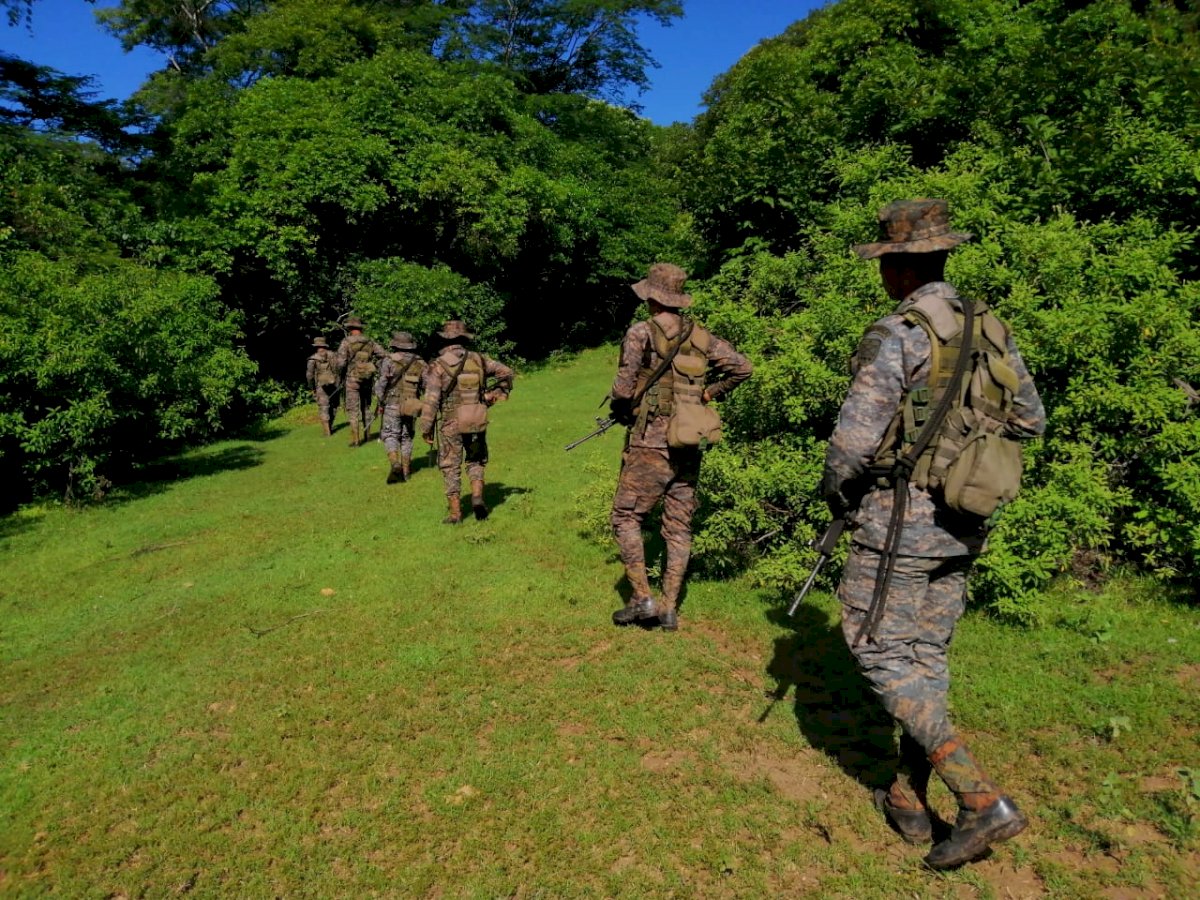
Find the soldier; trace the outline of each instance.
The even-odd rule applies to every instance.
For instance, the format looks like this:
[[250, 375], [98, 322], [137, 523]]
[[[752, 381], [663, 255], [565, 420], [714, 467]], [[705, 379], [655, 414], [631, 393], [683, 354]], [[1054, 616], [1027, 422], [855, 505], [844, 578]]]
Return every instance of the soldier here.
[[[458, 524], [462, 518], [460, 501], [461, 467], [465, 457], [472, 493], [472, 507], [475, 517], [481, 520], [487, 517], [488, 510], [483, 497], [485, 467], [488, 461], [486, 434], [488, 407], [507, 399], [512, 389], [514, 374], [512, 369], [464, 346], [474, 338], [461, 320], [447, 321], [437, 336], [445, 342], [439, 356], [426, 369], [425, 391], [420, 423], [423, 439], [431, 445], [434, 440], [433, 431], [436, 417], [441, 414], [439, 465], [444, 479], [449, 511], [443, 523]], [[495, 379], [495, 387], [487, 389], [487, 378]]]
[[[613, 614], [613, 624], [622, 625], [656, 617], [664, 631], [678, 629], [677, 607], [690, 555], [692, 518], [697, 505], [696, 487], [701, 461], [702, 446], [672, 446], [670, 430], [673, 411], [680, 408], [691, 391], [696, 407], [709, 404], [751, 376], [751, 363], [726, 342], [682, 316], [679, 311], [691, 305], [692, 297], [683, 292], [687, 274], [674, 264], [658, 263], [650, 267], [647, 278], [631, 286], [647, 305], [651, 318], [634, 324], [624, 336], [618, 370], [611, 394], [612, 418], [629, 428], [610, 520], [632, 592], [627, 605]], [[661, 499], [663, 504], [662, 534], [667, 548], [660, 603], [653, 598], [648, 580], [642, 536], [642, 521]], [[723, 377], [704, 387], [707, 370], [714, 369]], [[685, 369], [694, 377], [685, 379]]]
[[[943, 276], [948, 251], [972, 236], [951, 231], [947, 203], [942, 200], [896, 201], [879, 212], [883, 240], [854, 248], [862, 259], [878, 258], [884, 287], [900, 307], [867, 329], [853, 361], [854, 377], [828, 448], [822, 492], [836, 517], [851, 516], [852, 548], [839, 589], [843, 632], [860, 668], [884, 706], [902, 728], [898, 769], [890, 789], [875, 791], [875, 804], [908, 843], [927, 843], [933, 838], [925, 790], [935, 770], [957, 798], [960, 813], [949, 837], [932, 848], [925, 861], [936, 869], [954, 867], [977, 857], [990, 845], [1013, 837], [1028, 825], [1025, 816], [983, 771], [947, 718], [948, 644], [964, 608], [967, 574], [985, 542], [987, 519], [963, 509], [945, 476], [956, 450], [922, 424], [931, 418], [958, 423], [978, 413], [981, 427], [1015, 452], [1015, 482], [1019, 482], [1019, 440], [1042, 434], [1046, 423], [1043, 405], [1008, 328], [981, 303], [963, 300]], [[968, 339], [980, 377], [996, 378], [1006, 386], [992, 388], [993, 404], [975, 400], [975, 377], [966, 378], [967, 363], [957, 367], [958, 349]], [[970, 337], [964, 334], [968, 312], [973, 323]], [[946, 390], [957, 382], [969, 394]]]
[[321, 336], [313, 339], [312, 346], [316, 349], [307, 361], [306, 379], [309, 386], [314, 392], [314, 398], [318, 406], [319, 416], [325, 436], [332, 435], [332, 425], [336, 415], [338, 383], [338, 369], [335, 355], [329, 348], [325, 338]]
[[391, 464], [387, 484], [406, 481], [410, 477], [413, 448], [414, 420], [421, 412], [423, 406], [420, 398], [425, 363], [416, 352], [416, 344], [408, 332], [393, 332], [390, 346], [395, 352], [389, 354], [382, 364], [379, 378], [374, 392], [382, 411], [382, 424], [381, 435]]
[[364, 324], [358, 316], [351, 316], [346, 323], [348, 334], [339, 347], [337, 355], [338, 370], [343, 379], [346, 406], [350, 422], [352, 447], [360, 446], [366, 441], [373, 418], [370, 397], [377, 371], [375, 360], [385, 357], [386, 353], [378, 343], [363, 334]]

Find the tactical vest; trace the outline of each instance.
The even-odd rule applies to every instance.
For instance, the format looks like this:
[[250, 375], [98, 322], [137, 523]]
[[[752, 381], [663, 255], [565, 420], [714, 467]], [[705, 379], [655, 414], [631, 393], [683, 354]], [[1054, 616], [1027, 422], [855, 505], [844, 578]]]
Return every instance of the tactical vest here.
[[374, 340], [364, 335], [346, 337], [345, 342], [350, 346], [346, 373], [357, 380], [373, 378], [378, 374], [373, 357]]
[[320, 349], [309, 358], [315, 361], [314, 381], [317, 386], [324, 386], [336, 384], [338, 380], [335, 355], [327, 349]]
[[[1020, 386], [1008, 352], [1009, 328], [982, 303], [976, 301], [971, 354], [961, 384], [939, 431], [919, 458], [909, 481], [920, 488], [940, 494], [950, 509], [988, 517], [1015, 496], [1020, 480], [1021, 457], [1019, 443], [1003, 433], [1012, 411], [1014, 398]], [[872, 469], [887, 470], [916, 442], [922, 427], [952, 382], [963, 341], [963, 313], [944, 298], [930, 294], [901, 307], [899, 311], [908, 326], [922, 328], [928, 336], [931, 351], [928, 383], [910, 388], [884, 436]]]
[[[397, 373], [389, 386], [385, 395], [385, 404], [389, 406], [411, 406], [413, 401], [419, 402], [418, 398], [421, 376], [425, 367], [423, 361], [414, 354], [403, 352], [388, 354]], [[409, 358], [405, 365], [405, 357]]]
[[[647, 388], [639, 410], [639, 418], [636, 427], [643, 436], [650, 420], [658, 416], [670, 417], [667, 437], [668, 445], [676, 448], [695, 447], [705, 449], [721, 440], [720, 420], [715, 410], [705, 406], [702, 399], [712, 335], [700, 325], [684, 320], [683, 327], [690, 328], [675, 354], [667, 371], [653, 384]], [[650, 321], [652, 342], [658, 362], [667, 359], [683, 332], [672, 341], [653, 317]], [[646, 365], [645, 359], [637, 383], [638, 394], [645, 388], [657, 366]]]
[[446, 356], [439, 357], [438, 363], [450, 380], [443, 390], [442, 405], [445, 416], [454, 418], [461, 434], [484, 432], [488, 423], [487, 406], [483, 399], [486, 375], [486, 366], [482, 356], [474, 352], [467, 352], [458, 364], [451, 364]]

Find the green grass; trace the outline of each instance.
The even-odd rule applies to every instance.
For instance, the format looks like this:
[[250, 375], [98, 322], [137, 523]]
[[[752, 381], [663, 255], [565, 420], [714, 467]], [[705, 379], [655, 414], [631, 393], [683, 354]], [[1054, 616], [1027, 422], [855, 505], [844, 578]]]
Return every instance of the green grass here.
[[[887, 777], [875, 754], [889, 737], [842, 646], [832, 599], [818, 596], [790, 625], [778, 615], [780, 600], [737, 582], [692, 582], [677, 636], [609, 626], [621, 571], [612, 550], [580, 537], [576, 500], [598, 477], [615, 480], [620, 440], [614, 433], [563, 455], [561, 445], [584, 433], [611, 374], [613, 351], [595, 351], [519, 379], [513, 400], [493, 411], [490, 520], [445, 528], [439, 474], [423, 462], [412, 483], [388, 487], [382, 447], [346, 448], [346, 431], [324, 440], [310, 411], [299, 411], [256, 437], [190, 452], [103, 507], [29, 510], [0, 522], [2, 764], [0, 768], [0, 893], [73, 896], [783, 896], [1192, 896], [1196, 890], [1200, 755], [1200, 615], [1136, 582], [1053, 598], [1046, 628], [1018, 629], [973, 612], [962, 622], [953, 652], [955, 717], [979, 755], [1034, 818], [1033, 828], [985, 863], [935, 876], [875, 818], [862, 783]], [[789, 693], [771, 706], [781, 678]]]

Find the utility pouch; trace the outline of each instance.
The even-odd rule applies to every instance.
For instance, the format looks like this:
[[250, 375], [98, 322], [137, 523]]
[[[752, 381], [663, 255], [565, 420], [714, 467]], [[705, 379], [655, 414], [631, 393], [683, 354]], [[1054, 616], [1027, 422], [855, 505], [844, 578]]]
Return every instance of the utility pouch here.
[[400, 407], [400, 415], [407, 417], [415, 417], [420, 415], [423, 408], [423, 401], [418, 397], [421, 377], [421, 372], [417, 365], [410, 365], [403, 375], [401, 388], [402, 396]]
[[315, 374], [315, 383], [319, 386], [323, 387], [329, 385], [336, 384], [337, 380], [336, 374], [326, 365], [319, 365]]
[[967, 435], [957, 455], [949, 465], [942, 490], [946, 505], [954, 511], [988, 518], [1014, 499], [1019, 489], [1023, 464], [1021, 448], [1017, 441], [976, 426]]
[[488, 407], [482, 403], [466, 403], [459, 406], [456, 411], [456, 420], [460, 434], [474, 434], [486, 431], [488, 423]]
[[402, 399], [400, 406], [400, 415], [404, 417], [416, 417], [420, 416], [424, 405], [421, 399], [414, 397], [409, 397]]

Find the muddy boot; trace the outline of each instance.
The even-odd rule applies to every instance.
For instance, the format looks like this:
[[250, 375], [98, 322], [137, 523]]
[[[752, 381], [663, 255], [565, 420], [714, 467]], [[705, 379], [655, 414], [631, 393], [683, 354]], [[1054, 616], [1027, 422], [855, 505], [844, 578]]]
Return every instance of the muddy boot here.
[[488, 517], [489, 511], [483, 496], [484, 484], [482, 480], [472, 481], [472, 493], [471, 502], [473, 514], [477, 520], [483, 520]]
[[924, 859], [931, 868], [944, 869], [956, 867], [979, 857], [992, 845], [1011, 838], [1025, 829], [1029, 823], [1011, 799], [1000, 794], [996, 785], [988, 778], [965, 745], [952, 738], [929, 755], [930, 762], [958, 800], [960, 811], [949, 838], [936, 845]]
[[660, 605], [659, 623], [661, 628], [666, 631], [676, 631], [678, 627], [678, 598], [682, 590], [684, 578], [684, 567], [680, 565], [678, 560], [673, 559], [668, 555], [666, 571], [664, 572], [662, 598]]
[[407, 482], [411, 476], [411, 455], [401, 457], [401, 481]]
[[906, 733], [902, 732], [900, 739], [900, 756], [894, 782], [888, 790], [876, 789], [873, 794], [876, 808], [884, 815], [886, 821], [908, 844], [926, 844], [932, 840], [932, 821], [928, 810], [926, 797], [929, 779], [932, 773], [932, 767], [922, 747]]
[[460, 499], [457, 495], [447, 497], [448, 507], [448, 514], [443, 520], [443, 524], [452, 525], [458, 525], [462, 520]]
[[386, 484], [392, 484], [404, 480], [400, 464], [399, 455], [399, 451], [389, 451], [387, 455], [390, 463], [390, 469], [386, 479]]
[[632, 624], [640, 620], [651, 619], [657, 615], [657, 606], [652, 596], [639, 597], [632, 597], [626, 606], [612, 613], [612, 620], [614, 625], [622, 626]]
[[322, 419], [321, 422], [324, 436], [328, 437], [332, 434], [330, 422], [326, 419]]
[[360, 446], [360, 432], [357, 423], [353, 422], [350, 423], [351, 439], [348, 446], [352, 447], [356, 447]]

